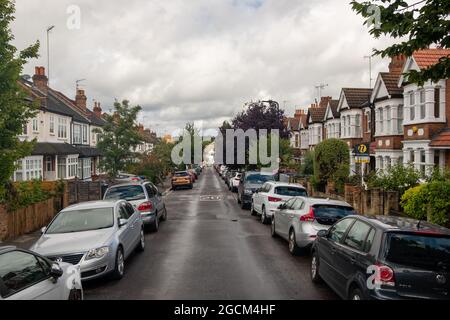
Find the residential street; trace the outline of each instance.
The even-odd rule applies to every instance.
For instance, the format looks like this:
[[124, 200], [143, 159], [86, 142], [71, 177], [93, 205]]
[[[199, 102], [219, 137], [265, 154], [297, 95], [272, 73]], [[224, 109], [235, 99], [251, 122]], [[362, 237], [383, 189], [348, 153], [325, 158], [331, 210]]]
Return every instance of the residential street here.
[[[207, 168], [193, 190], [182, 190], [170, 192], [165, 199], [168, 212], [168, 220], [162, 223], [158, 233], [150, 233], [146, 235], [147, 245], [144, 253], [134, 255], [127, 261], [124, 279], [118, 282], [105, 279], [98, 280], [84, 284], [85, 299], [243, 299], [337, 299], [336, 295], [325, 285], [317, 286], [311, 282], [309, 273], [310, 257], [292, 257], [287, 250], [287, 243], [278, 239], [271, 239], [269, 227], [261, 224], [247, 211], [242, 211], [236, 202], [235, 195], [228, 191], [212, 168]], [[218, 196], [219, 200], [206, 196]]]

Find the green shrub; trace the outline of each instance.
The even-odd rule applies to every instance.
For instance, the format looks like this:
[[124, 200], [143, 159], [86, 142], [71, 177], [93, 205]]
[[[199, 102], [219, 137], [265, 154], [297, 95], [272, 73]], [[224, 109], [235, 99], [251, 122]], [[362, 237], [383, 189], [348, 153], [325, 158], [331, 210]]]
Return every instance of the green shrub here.
[[407, 190], [403, 195], [401, 199], [401, 205], [407, 215], [417, 219], [425, 219], [430, 222], [445, 226], [448, 224], [450, 212], [450, 180], [447, 179], [443, 181], [439, 180], [429, 182]]
[[9, 211], [13, 211], [33, 204], [47, 200], [51, 195], [48, 191], [43, 190], [41, 180], [33, 180], [31, 181], [26, 181], [18, 183], [16, 186], [11, 183], [7, 185], [9, 190], [5, 197], [5, 203]]
[[312, 151], [307, 151], [304, 156], [301, 167], [300, 168], [300, 173], [306, 176], [315, 174], [314, 173], [314, 157], [315, 159], [314, 152]]
[[369, 187], [375, 187], [382, 188], [387, 191], [398, 191], [401, 197], [405, 192], [407, 190], [418, 185], [419, 181], [421, 177], [421, 173], [415, 169], [413, 165], [408, 165], [398, 164], [393, 166], [387, 170], [384, 170], [381, 174], [372, 176], [369, 180]]

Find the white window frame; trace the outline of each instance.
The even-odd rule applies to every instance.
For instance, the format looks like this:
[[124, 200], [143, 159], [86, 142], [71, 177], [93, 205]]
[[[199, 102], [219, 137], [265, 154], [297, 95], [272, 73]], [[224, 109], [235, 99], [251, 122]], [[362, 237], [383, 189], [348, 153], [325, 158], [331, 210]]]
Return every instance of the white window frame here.
[[39, 119], [37, 117], [32, 119], [32, 132], [35, 133], [39, 133]]
[[56, 134], [55, 133], [55, 117], [52, 115], [50, 115], [49, 118], [49, 133], [52, 135]]
[[67, 119], [60, 117], [58, 119], [58, 138], [61, 139], [67, 139]]

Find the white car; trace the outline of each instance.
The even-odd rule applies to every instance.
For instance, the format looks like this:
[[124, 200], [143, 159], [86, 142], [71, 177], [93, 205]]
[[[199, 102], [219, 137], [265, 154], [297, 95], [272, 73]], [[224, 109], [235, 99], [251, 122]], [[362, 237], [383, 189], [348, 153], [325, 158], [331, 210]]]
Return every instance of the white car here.
[[230, 178], [229, 185], [229, 189], [233, 192], [237, 192], [237, 189], [239, 185], [242, 174], [238, 172], [234, 176]]
[[261, 216], [261, 222], [266, 225], [271, 219], [274, 213], [278, 208], [280, 204], [294, 197], [302, 196], [307, 197], [307, 192], [303, 185], [271, 181], [266, 183], [252, 195], [251, 212], [254, 216], [256, 214]]
[[68, 263], [60, 262], [56, 263], [40, 255], [30, 251], [9, 246], [7, 247], [0, 247], [0, 300], [83, 300], [83, 291], [81, 282], [80, 267], [72, 265]]

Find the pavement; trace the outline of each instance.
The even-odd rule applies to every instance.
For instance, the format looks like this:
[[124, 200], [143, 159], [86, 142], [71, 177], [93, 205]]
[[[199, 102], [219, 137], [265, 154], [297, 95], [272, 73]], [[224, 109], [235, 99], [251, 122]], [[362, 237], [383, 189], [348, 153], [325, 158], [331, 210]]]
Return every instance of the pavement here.
[[85, 299], [104, 299], [168, 299], [219, 300], [241, 299], [246, 300], [265, 299], [337, 299], [336, 295], [325, 285], [315, 285], [311, 282], [309, 272], [310, 256], [293, 257], [289, 254], [287, 242], [280, 239], [272, 239], [269, 226], [262, 225], [257, 218], [251, 216], [249, 211], [244, 211], [237, 205], [236, 196], [230, 192], [212, 168], [207, 168], [192, 190], [167, 191], [165, 201], [168, 212], [168, 220], [160, 224], [159, 232], [146, 234], [146, 252], [132, 255], [126, 262], [125, 275], [121, 281], [102, 279], [84, 283]]

